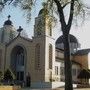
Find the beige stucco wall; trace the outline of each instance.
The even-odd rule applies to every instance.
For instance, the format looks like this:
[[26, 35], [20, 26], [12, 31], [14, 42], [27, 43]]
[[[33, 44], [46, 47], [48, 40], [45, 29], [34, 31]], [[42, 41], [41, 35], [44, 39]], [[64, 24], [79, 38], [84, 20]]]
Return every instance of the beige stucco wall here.
[[[10, 63], [11, 55], [13, 48], [18, 45], [24, 48], [26, 52], [26, 62], [25, 66], [26, 64], [25, 73], [25, 77], [29, 71], [29, 74], [30, 72], [32, 82], [38, 82], [43, 81], [41, 82], [45, 81], [45, 38], [44, 37], [40, 38], [33, 38], [33, 41], [28, 40], [30, 41], [24, 39], [20, 37], [17, 38], [8, 45], [7, 44], [6, 55], [6, 61], [5, 68], [8, 69], [6, 68], [10, 67]], [[40, 44], [40, 70], [36, 70], [35, 67], [35, 48], [36, 44]]]
[[88, 69], [88, 55], [76, 55], [76, 57], [75, 55], [73, 59], [77, 62], [81, 64], [83, 70], [84, 69]]
[[[45, 50], [45, 81], [48, 82], [50, 81], [50, 73], [52, 73], [52, 78], [55, 73], [55, 40], [51, 37], [46, 36]], [[52, 65], [52, 69], [49, 69], [49, 45], [52, 45], [52, 62], [51, 60]]]
[[[77, 62], [81, 64], [81, 70], [83, 69], [87, 69], [85, 70], [89, 69], [88, 62], [89, 58], [88, 60], [88, 54], [84, 55], [80, 55], [74, 56], [74, 60]], [[77, 80], [83, 84], [87, 84], [88, 86], [89, 81], [85, 79], [80, 79], [80, 78]]]
[[35, 81], [43, 81], [41, 82], [45, 81], [45, 37], [41, 36], [40, 37], [36, 37], [36, 39], [34, 36], [33, 41], [34, 49], [33, 47], [34, 51], [34, 54], [33, 52], [34, 58], [33, 56], [35, 62], [35, 54], [34, 56], [35, 52], [35, 48], [38, 43], [40, 46], [40, 69], [38, 70], [37, 71], [34, 67], [34, 72], [35, 70], [34, 74], [36, 75], [35, 78], [36, 76]]
[[26, 57], [25, 64], [26, 62], [25, 67], [25, 75], [27, 75], [28, 71], [30, 73], [32, 80], [33, 81], [35, 77], [34, 73], [33, 75], [34, 71], [34, 55], [32, 55], [34, 51], [32, 42], [27, 40], [22, 39], [24, 38], [19, 37], [17, 38], [8, 45], [7, 44], [6, 55], [6, 60], [5, 67], [6, 69], [10, 67], [11, 54], [14, 47], [18, 45], [22, 47], [23, 47], [23, 48], [26, 52]]
[[[36, 17], [35, 21], [34, 32], [34, 39], [33, 37], [34, 44], [35, 46], [38, 42], [41, 46], [41, 54], [40, 52], [41, 56], [40, 55], [41, 59], [40, 57], [41, 61], [41, 65], [42, 63], [41, 67], [42, 67], [41, 71], [36, 71], [35, 73], [37, 74], [38, 72], [40, 79], [42, 77], [43, 78], [45, 82], [49, 82], [50, 80], [49, 81], [50, 77], [50, 73], [52, 73], [52, 75], [53, 75], [55, 71], [54, 67], [55, 69], [54, 65], [55, 59], [55, 41], [53, 37], [53, 29], [52, 32], [52, 36], [49, 35], [49, 25], [48, 27], [49, 20], [51, 17], [50, 16], [46, 16], [46, 18], [42, 16], [44, 15], [38, 15], [40, 16]], [[52, 56], [52, 63], [51, 61], [52, 65], [52, 70], [49, 69], [49, 45], [51, 44], [53, 49]], [[40, 20], [41, 22], [39, 23], [42, 23], [42, 26], [43, 27], [39, 28], [41, 32], [41, 35], [38, 35], [37, 33], [39, 25], [38, 27], [38, 24]]]
[[4, 65], [5, 61], [4, 63], [6, 56], [5, 57], [6, 53], [6, 48], [4, 44], [0, 43], [0, 49], [2, 53], [0, 63], [0, 69], [3, 73], [4, 71]]
[[[3, 41], [4, 43], [8, 43], [11, 39], [10, 37], [10, 33], [13, 33], [14, 34], [12, 39], [16, 37], [18, 33], [17, 34], [16, 30], [13, 25], [3, 25], [5, 26], [1, 29], [5, 31], [2, 31], [4, 35], [3, 36]], [[0, 38], [2, 36], [1, 34]]]

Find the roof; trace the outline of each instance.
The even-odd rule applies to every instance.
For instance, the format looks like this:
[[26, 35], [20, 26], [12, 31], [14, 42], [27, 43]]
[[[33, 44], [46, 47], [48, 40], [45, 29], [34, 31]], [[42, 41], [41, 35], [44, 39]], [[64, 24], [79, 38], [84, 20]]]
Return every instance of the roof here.
[[85, 69], [81, 70], [81, 71], [77, 77], [80, 79], [87, 79], [85, 78], [89, 79], [90, 77], [90, 70], [88, 69]]
[[64, 53], [64, 49], [63, 49], [56, 47], [56, 50], [63, 51]]
[[89, 53], [90, 51], [90, 49], [81, 49], [83, 50], [79, 50], [73, 55], [85, 55]]
[[39, 14], [37, 15], [48, 14], [48, 10], [44, 8], [42, 8], [39, 12]]
[[[61, 62], [61, 61], [64, 62], [64, 58], [56, 57], [55, 56], [56, 60], [56, 61]], [[72, 64], [73, 64], [81, 66], [81, 64], [80, 63], [73, 60], [71, 60]]]
[[[55, 49], [58, 51], [63, 52], [64, 54], [64, 49], [56, 47]], [[76, 54], [73, 54], [71, 51], [71, 55], [74, 55]]]
[[8, 20], [4, 22], [4, 25], [12, 25], [12, 21], [10, 20]]
[[[74, 36], [70, 34], [69, 33], [70, 39], [71, 44], [72, 42], [77, 43], [78, 43], [78, 41], [75, 36]], [[56, 44], [63, 43], [63, 35], [62, 35], [56, 40]]]
[[26, 38], [19, 35], [13, 39], [8, 43], [6, 45], [8, 46], [9, 45], [15, 40], [19, 37], [27, 41], [32, 42], [32, 39]]

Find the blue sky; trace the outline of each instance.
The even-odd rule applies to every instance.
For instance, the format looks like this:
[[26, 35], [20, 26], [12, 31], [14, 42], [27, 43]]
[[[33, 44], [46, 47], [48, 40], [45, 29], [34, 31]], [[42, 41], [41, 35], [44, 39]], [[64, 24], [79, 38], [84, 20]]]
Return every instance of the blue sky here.
[[[34, 19], [36, 16], [38, 16], [38, 13], [41, 8], [42, 7], [41, 2], [38, 3], [36, 2], [37, 7], [33, 9], [33, 11], [32, 11], [32, 17], [31, 17], [31, 20], [30, 23], [27, 23], [27, 21], [26, 21], [26, 16], [24, 15], [25, 13], [20, 8], [15, 8], [14, 6], [6, 6], [5, 9], [4, 8], [2, 13], [0, 13], [0, 27], [2, 27], [4, 23], [7, 20], [7, 17], [9, 15], [11, 16], [11, 20], [13, 22], [13, 25], [15, 26], [16, 30], [20, 25], [23, 29], [25, 29], [26, 32], [28, 33], [29, 37], [31, 37], [33, 35], [33, 25], [34, 25]], [[41, 1], [41, 0], [40, 0]]]
[[[4, 12], [0, 13], [0, 27], [2, 27], [5, 20], [7, 20], [7, 16], [10, 15], [11, 15], [11, 19], [13, 23], [13, 25], [14, 25], [16, 29], [20, 26], [22, 26], [23, 29], [28, 33], [29, 37], [32, 37], [33, 33], [34, 19], [37, 15], [38, 17], [38, 13], [42, 6], [41, 7], [41, 2], [35, 4], [39, 7], [34, 8], [33, 13], [32, 11], [32, 15], [31, 19], [32, 18], [30, 23], [28, 23], [27, 25], [25, 16], [23, 16], [24, 14], [19, 8], [15, 8], [11, 6], [6, 7], [3, 11]], [[89, 31], [90, 27], [90, 19], [86, 20], [84, 24], [82, 26], [78, 27], [73, 27], [70, 33], [76, 36], [79, 41], [81, 44], [82, 48], [90, 48], [90, 29]], [[55, 32], [56, 36], [59, 36], [59, 34], [57, 34], [62, 32], [59, 30], [61, 28], [57, 26], [57, 30]], [[90, 0], [85, 0], [90, 6], [90, 3], [88, 1]]]

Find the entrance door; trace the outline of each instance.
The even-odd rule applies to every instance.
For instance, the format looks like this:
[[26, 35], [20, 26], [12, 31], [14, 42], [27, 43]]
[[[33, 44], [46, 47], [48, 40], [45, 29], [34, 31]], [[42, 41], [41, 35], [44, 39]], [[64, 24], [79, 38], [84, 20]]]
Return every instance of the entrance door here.
[[18, 73], [17, 71], [17, 80], [22, 81], [24, 81], [24, 72], [23, 71], [19, 71]]
[[14, 73], [15, 73], [16, 77], [16, 79], [20, 81], [24, 81], [25, 65], [25, 49], [24, 51], [23, 47], [19, 46], [18, 46], [14, 47], [14, 49], [12, 50], [11, 57], [11, 68]]

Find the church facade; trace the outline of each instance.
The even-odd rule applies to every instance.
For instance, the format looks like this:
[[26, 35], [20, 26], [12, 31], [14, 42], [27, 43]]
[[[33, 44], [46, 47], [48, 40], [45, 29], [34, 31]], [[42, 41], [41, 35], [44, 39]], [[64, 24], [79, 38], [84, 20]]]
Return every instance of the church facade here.
[[[0, 70], [4, 73], [5, 70], [9, 68], [10, 68], [15, 75], [16, 76], [16, 80], [24, 82], [25, 86], [27, 83], [27, 78], [30, 77], [31, 83], [31, 87], [34, 88], [53, 88], [57, 87], [64, 86], [65, 83], [64, 82], [65, 79], [64, 74], [64, 55], [63, 40], [63, 36], [60, 36], [55, 42], [55, 39], [53, 37], [53, 30], [52, 26], [53, 22], [51, 24], [52, 17], [48, 15], [45, 18], [43, 15], [43, 8], [39, 13], [38, 15], [39, 16], [35, 18], [34, 33], [34, 35], [32, 39], [28, 38], [26, 34], [21, 32], [22, 28], [20, 27], [17, 32], [12, 23], [9, 16], [7, 21], [5, 21], [4, 25], [0, 30]], [[89, 52], [81, 54], [82, 50], [78, 50], [80, 47], [80, 45], [77, 40], [76, 37], [70, 34], [70, 46], [72, 65], [72, 73], [74, 86], [78, 84], [83, 82], [82, 79], [78, 79], [78, 76], [81, 71], [83, 68], [84, 66], [87, 70], [90, 67], [88, 63], [88, 53]], [[86, 82], [85, 80], [84, 83], [89, 83], [89, 78]], [[86, 49], [85, 51], [87, 51]], [[84, 62], [86, 63], [83, 63]]]

